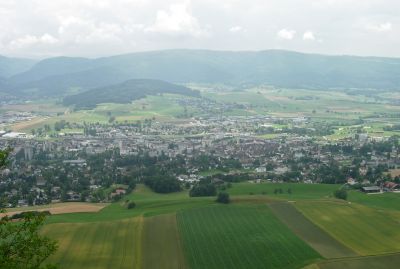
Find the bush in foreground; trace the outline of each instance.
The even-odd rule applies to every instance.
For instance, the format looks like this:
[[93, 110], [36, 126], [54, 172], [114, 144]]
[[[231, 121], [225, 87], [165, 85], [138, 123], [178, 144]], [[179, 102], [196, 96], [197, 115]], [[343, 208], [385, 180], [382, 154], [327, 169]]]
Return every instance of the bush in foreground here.
[[221, 203], [227, 204], [230, 203], [230, 199], [229, 194], [224, 192], [220, 192], [217, 197], [216, 202]]

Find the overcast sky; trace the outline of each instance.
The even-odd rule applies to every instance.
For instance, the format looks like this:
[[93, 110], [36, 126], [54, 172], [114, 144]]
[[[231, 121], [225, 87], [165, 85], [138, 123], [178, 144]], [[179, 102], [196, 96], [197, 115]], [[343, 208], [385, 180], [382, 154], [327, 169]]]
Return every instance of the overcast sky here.
[[395, 0], [202, 0], [9, 0], [0, 0], [0, 55], [40, 58], [59, 55], [97, 57], [139, 51], [178, 48], [194, 48], [224, 50], [250, 50], [283, 49], [317, 53], [386, 56], [400, 57], [400, 1]]

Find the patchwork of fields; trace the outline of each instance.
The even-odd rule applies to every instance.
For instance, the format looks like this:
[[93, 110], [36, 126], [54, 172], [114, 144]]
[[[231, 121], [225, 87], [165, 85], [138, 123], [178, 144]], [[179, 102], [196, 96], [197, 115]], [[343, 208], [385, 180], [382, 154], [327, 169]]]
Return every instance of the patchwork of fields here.
[[[229, 190], [234, 202], [229, 205], [216, 204], [211, 197], [205, 198], [189, 198], [186, 191], [172, 194], [155, 194], [141, 184], [126, 199], [134, 200], [138, 207], [132, 210], [126, 209], [122, 203], [113, 203], [95, 213], [78, 213], [55, 215], [50, 217], [42, 232], [60, 243], [56, 254], [51, 257], [50, 261], [59, 264], [59, 268], [187, 268], [304, 268], [310, 269], [361, 268], [396, 268], [400, 258], [400, 211], [382, 206], [386, 204], [380, 199], [376, 200], [377, 207], [368, 206], [376, 201], [368, 199], [368, 203], [343, 202], [330, 197], [332, 192], [339, 186], [330, 185], [237, 183]], [[274, 188], [291, 189], [293, 193], [273, 194]]]
[[383, 210], [374, 209], [361, 205], [352, 203], [350, 204], [341, 204], [330, 202], [320, 202], [316, 203], [297, 203], [296, 205], [304, 215], [335, 238], [361, 255], [372, 255], [388, 253], [400, 252], [400, 212], [387, 212]]

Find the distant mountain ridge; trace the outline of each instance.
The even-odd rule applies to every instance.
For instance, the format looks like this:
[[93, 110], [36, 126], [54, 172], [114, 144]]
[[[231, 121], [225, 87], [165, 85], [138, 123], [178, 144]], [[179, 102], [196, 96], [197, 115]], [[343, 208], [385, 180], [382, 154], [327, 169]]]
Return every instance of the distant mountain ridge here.
[[65, 97], [63, 103], [68, 106], [73, 105], [77, 108], [92, 108], [101, 103], [129, 103], [133, 101], [147, 96], [167, 93], [198, 97], [200, 96], [199, 92], [190, 89], [186, 87], [159, 80], [145, 79], [133, 79], [121, 83], [104, 87], [92, 89], [78, 94]]
[[27, 71], [34, 66], [34, 65], [37, 61], [30, 59], [17, 58], [13, 58], [2, 56], [0, 54], [0, 77], [6, 78], [17, 74], [23, 72]]
[[193, 50], [166, 50], [162, 51], [142, 52], [93, 59], [65, 57], [50, 58], [39, 62], [26, 71], [14, 75], [8, 79], [9, 88], [15, 93], [34, 92], [39, 95], [48, 96], [66, 95], [69, 88], [79, 88], [86, 90], [122, 82], [131, 79], [152, 79], [168, 81], [172, 83], [224, 83], [236, 86], [265, 84], [279, 87], [298, 88], [333, 89], [337, 88], [386, 89], [395, 90], [400, 89], [400, 59], [396, 58], [363, 57], [351, 56], [330, 56], [278, 50], [254, 51], [241, 51], [237, 52], [227, 51]]

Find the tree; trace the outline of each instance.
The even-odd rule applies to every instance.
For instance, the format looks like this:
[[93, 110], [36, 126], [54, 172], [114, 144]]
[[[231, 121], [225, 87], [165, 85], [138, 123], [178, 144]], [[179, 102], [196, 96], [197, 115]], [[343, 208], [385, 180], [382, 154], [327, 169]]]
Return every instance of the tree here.
[[[45, 213], [26, 213], [20, 221], [12, 222], [10, 217], [7, 216], [0, 218], [0, 268], [15, 269], [31, 269], [54, 268], [56, 267], [53, 265], [43, 265], [44, 261], [53, 253], [56, 251], [57, 247], [56, 242], [40, 234], [39, 231], [45, 220]], [[0, 171], [7, 164], [7, 160], [10, 150], [0, 150]], [[5, 212], [1, 208], [0, 211]]]
[[230, 203], [230, 198], [228, 193], [224, 192], [219, 192], [217, 197], [216, 202], [221, 203], [227, 204]]
[[136, 203], [132, 201], [130, 202], [128, 202], [127, 207], [127, 209], [132, 209], [136, 207]]
[[209, 182], [201, 182], [192, 187], [192, 188], [189, 193], [189, 196], [192, 197], [211, 196], [215, 196], [217, 191], [215, 185]]
[[334, 197], [338, 199], [347, 200], [347, 191], [344, 189], [338, 189], [340, 190], [336, 190], [334, 193]]

